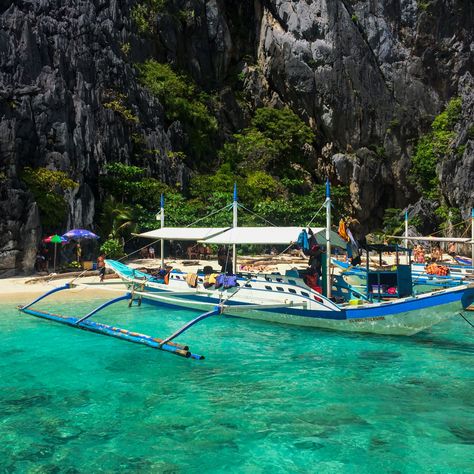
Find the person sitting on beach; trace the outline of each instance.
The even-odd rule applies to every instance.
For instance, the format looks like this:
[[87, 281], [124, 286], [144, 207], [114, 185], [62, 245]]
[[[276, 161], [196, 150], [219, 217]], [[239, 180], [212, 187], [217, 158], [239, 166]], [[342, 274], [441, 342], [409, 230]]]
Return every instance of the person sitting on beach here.
[[173, 267], [169, 266], [165, 266], [164, 268], [160, 267], [157, 271], [153, 272], [152, 275], [158, 283], [162, 283], [167, 284], [169, 283], [169, 275], [172, 270]]
[[440, 247], [439, 245], [432, 249], [431, 256], [432, 260], [436, 261], [440, 261], [442, 258], [442, 252]]
[[448, 254], [452, 257], [456, 256], [456, 243], [453, 242], [449, 244], [448, 250]]

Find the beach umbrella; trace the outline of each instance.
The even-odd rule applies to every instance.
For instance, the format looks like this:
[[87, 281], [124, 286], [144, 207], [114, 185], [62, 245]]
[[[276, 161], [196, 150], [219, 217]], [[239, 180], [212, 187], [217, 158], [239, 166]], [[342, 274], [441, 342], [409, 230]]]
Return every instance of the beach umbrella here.
[[[71, 229], [62, 236], [69, 239], [79, 240], [86, 239], [90, 240], [99, 239], [99, 236], [88, 230], [84, 229]], [[79, 243], [76, 250], [81, 253], [77, 253], [77, 259], [79, 262], [81, 261], [82, 249], [80, 249]]]
[[67, 242], [67, 238], [54, 234], [54, 235], [47, 237], [43, 240], [43, 242], [48, 243], [54, 243], [54, 261], [53, 266], [55, 272], [56, 263], [57, 249], [57, 244]]
[[82, 229], [73, 229], [66, 232], [63, 236], [64, 238], [71, 239], [97, 239], [100, 237], [88, 230]]

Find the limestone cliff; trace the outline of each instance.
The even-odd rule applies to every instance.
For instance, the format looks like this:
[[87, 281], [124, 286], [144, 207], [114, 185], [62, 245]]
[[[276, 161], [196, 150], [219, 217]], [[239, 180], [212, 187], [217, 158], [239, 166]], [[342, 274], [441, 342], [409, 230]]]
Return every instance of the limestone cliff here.
[[[189, 168], [173, 154], [185, 137], [179, 122], [166, 125], [162, 105], [139, 84], [135, 64], [152, 57], [188, 72], [203, 89], [217, 93], [222, 104], [217, 112], [221, 139], [245, 126], [249, 113], [236, 98], [233, 86], [235, 75], [242, 75], [245, 95], [251, 107], [288, 105], [317, 131], [319, 147], [314, 158], [316, 174], [350, 186], [355, 214], [367, 228], [380, 222], [385, 207], [402, 207], [419, 198], [406, 177], [416, 141], [452, 96], [463, 97], [463, 111], [452, 150], [437, 168], [445, 201], [451, 206], [460, 208], [465, 217], [474, 203], [473, 77], [474, 73], [474, 3], [470, 0], [193, 0], [168, 0], [152, 20], [152, 30], [143, 35], [130, 16], [138, 0], [0, 0], [0, 268], [30, 269], [40, 229], [37, 206], [20, 176], [26, 166], [64, 170], [80, 185], [69, 194], [68, 227], [93, 227], [97, 200], [103, 197], [97, 177], [112, 160], [139, 165], [165, 182], [187, 184]], [[154, 151], [144, 160], [137, 151], [138, 146]], [[106, 107], [113, 102], [121, 107]]]

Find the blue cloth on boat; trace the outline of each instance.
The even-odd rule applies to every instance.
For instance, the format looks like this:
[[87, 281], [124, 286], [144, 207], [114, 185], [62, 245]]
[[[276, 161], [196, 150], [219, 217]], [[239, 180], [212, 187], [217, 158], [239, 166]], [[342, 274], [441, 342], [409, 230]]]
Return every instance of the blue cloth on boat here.
[[225, 289], [231, 288], [237, 286], [237, 276], [233, 275], [231, 275], [219, 274], [216, 279], [215, 288], [219, 288], [222, 287]]
[[307, 232], [303, 229], [299, 235], [297, 241], [297, 245], [305, 252], [309, 251], [309, 241]]
[[216, 279], [215, 287], [216, 289], [222, 287], [224, 283], [225, 274], [219, 274]]
[[227, 275], [229, 276], [225, 276], [224, 279], [223, 285], [225, 289], [231, 288], [237, 286], [237, 277], [234, 275]]

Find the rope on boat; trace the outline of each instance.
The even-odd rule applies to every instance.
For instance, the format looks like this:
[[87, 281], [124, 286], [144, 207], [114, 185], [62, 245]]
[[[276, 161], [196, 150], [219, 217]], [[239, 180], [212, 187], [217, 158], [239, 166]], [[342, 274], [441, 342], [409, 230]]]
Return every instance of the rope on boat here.
[[325, 206], [326, 205], [326, 201], [325, 201], [318, 210], [310, 221], [306, 227], [308, 227], [309, 228], [314, 220], [320, 212]]
[[246, 211], [260, 219], [274, 227], [276, 227], [276, 225], [265, 218], [259, 215], [242, 205], [243, 204], [238, 203], [238, 207], [245, 210]]
[[[184, 227], [190, 227], [203, 220], [212, 216], [213, 215], [228, 209], [233, 205], [229, 204], [217, 210], [210, 213], [203, 217], [198, 219], [191, 223]], [[136, 250], [127, 254], [116, 261], [122, 261], [135, 254], [139, 252], [143, 249], [153, 245], [161, 241], [162, 240], [161, 238], [147, 244]], [[136, 237], [132, 237], [132, 238], [127, 241], [127, 242], [131, 240]]]
[[474, 326], [460, 311], [458, 314], [472, 327], [474, 328]]

